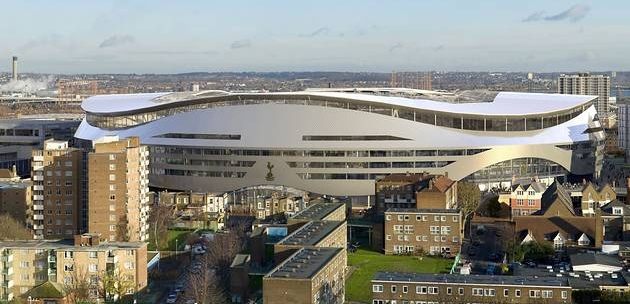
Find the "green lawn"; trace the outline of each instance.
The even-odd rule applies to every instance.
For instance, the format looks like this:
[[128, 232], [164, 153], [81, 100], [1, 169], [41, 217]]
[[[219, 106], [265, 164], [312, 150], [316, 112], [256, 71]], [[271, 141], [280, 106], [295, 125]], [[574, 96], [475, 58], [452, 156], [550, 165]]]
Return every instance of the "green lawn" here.
[[378, 271], [419, 272], [422, 273], [445, 273], [449, 271], [453, 261], [452, 259], [447, 259], [428, 257], [402, 256], [384, 255], [380, 253], [363, 249], [359, 249], [354, 253], [348, 253], [348, 265], [356, 268], [350, 277], [346, 282], [346, 296], [347, 300], [368, 303], [371, 301], [371, 291], [370, 282], [374, 274]]
[[[164, 251], [175, 251], [176, 239], [177, 241], [178, 250], [182, 250], [185, 245], [185, 242], [188, 235], [193, 232], [190, 230], [168, 230], [168, 239], [167, 246], [163, 246], [162, 248], [159, 248], [159, 250]], [[148, 250], [152, 251], [156, 249], [154, 240], [151, 238], [148, 244]]]

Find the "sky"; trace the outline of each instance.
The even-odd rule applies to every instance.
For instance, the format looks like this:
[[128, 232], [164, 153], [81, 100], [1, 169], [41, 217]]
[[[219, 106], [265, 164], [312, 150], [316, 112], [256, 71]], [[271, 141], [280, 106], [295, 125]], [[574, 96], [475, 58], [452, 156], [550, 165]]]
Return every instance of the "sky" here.
[[477, 1], [328, 0], [306, 1], [266, 1], [123, 0], [101, 1], [71, 0], [3, 0], [0, 9], [2, 17], [0, 24], [0, 71], [9, 71], [11, 56], [19, 56], [20, 71], [43, 73], [166, 73], [240, 71], [344, 71], [362, 72], [419, 71], [517, 71], [526, 72], [630, 70], [630, 1], [565, 1], [561, 0]]

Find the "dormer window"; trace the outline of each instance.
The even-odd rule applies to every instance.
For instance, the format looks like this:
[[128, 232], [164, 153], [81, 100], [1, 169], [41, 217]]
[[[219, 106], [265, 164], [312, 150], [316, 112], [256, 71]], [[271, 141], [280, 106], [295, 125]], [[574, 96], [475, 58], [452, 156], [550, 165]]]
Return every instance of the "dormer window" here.
[[581, 246], [589, 246], [590, 244], [590, 240], [587, 235], [583, 233], [578, 240], [578, 245]]
[[564, 246], [564, 239], [559, 233], [554, 239], [554, 249], [559, 250], [563, 248]]
[[621, 207], [613, 207], [612, 210], [614, 215], [623, 215], [623, 208]]

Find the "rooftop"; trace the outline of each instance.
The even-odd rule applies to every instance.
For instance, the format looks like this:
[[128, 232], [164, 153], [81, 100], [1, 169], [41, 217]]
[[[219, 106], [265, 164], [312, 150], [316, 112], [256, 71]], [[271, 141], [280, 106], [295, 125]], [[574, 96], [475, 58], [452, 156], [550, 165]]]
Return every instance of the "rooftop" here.
[[15, 249], [60, 249], [76, 251], [89, 251], [95, 249], [101, 250], [118, 249], [136, 249], [147, 245], [143, 242], [102, 242], [97, 245], [87, 246], [74, 246], [74, 240], [16, 240], [14, 241], [0, 241], [0, 248]]
[[257, 97], [280, 98], [284, 97], [288, 99], [303, 98], [323, 98], [353, 100], [359, 102], [374, 103], [440, 112], [476, 115], [484, 116], [489, 115], [523, 116], [523, 115], [551, 113], [570, 109], [594, 100], [597, 96], [530, 93], [502, 92], [498, 93], [491, 103], [479, 99], [477, 102], [457, 103], [431, 100], [432, 96], [424, 96], [428, 99], [388, 96], [360, 93], [314, 91], [266, 93], [235, 93], [219, 91], [205, 91], [201, 92], [176, 92], [105, 95], [94, 96], [87, 99], [82, 103], [82, 107], [86, 112], [95, 113], [120, 113], [139, 112], [151, 108], [159, 108], [167, 105], [171, 106], [184, 105], [195, 100], [216, 98], [217, 100], [228, 98], [246, 99], [253, 96]]
[[328, 215], [339, 208], [345, 208], [345, 203], [332, 203], [322, 202], [320, 203], [311, 204], [310, 206], [294, 215], [291, 219], [319, 220], [322, 220]]
[[571, 264], [574, 266], [584, 265], [599, 264], [613, 266], [621, 267], [619, 259], [615, 257], [607, 255], [602, 254], [588, 253], [579, 253], [570, 255]]
[[524, 286], [546, 286], [569, 287], [568, 279], [564, 277], [548, 277], [526, 276], [505, 276], [483, 275], [438, 274], [416, 273], [392, 272], [377, 272], [372, 280], [373, 281], [398, 282], [411, 282], [418, 283], [422, 282], [433, 283], [473, 284], [483, 285]]
[[291, 245], [314, 246], [327, 236], [338, 227], [344, 223], [341, 221], [311, 221], [301, 227], [280, 241], [279, 240], [278, 244], [283, 245]]
[[459, 214], [460, 212], [459, 210], [455, 209], [432, 209], [426, 208], [422, 209], [414, 208], [390, 208], [385, 211], [385, 213], [430, 213], [441, 214], [445, 213], [452, 214]]
[[343, 248], [302, 248], [288, 258], [264, 277], [269, 278], [284, 278], [305, 279], [310, 278], [314, 275], [338, 254], [342, 252]]

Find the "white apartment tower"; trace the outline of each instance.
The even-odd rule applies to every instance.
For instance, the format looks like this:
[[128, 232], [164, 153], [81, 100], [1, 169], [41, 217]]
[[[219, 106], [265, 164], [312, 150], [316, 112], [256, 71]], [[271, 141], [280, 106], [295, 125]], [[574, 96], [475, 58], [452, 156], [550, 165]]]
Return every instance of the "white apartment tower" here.
[[585, 95], [593, 95], [598, 97], [595, 101], [595, 107], [600, 118], [605, 126], [608, 124], [607, 119], [609, 115], [610, 80], [610, 76], [600, 75], [591, 75], [588, 73], [580, 73], [576, 75], [561, 75], [558, 80], [558, 93], [562, 94]]

